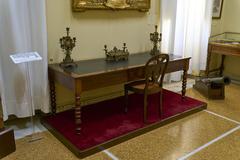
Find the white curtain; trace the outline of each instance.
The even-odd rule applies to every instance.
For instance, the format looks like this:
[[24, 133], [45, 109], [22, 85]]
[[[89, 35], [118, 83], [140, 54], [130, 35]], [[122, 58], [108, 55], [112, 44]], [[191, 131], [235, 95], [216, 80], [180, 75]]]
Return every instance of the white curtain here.
[[31, 100], [29, 97], [27, 77], [26, 78], [27, 69], [25, 64], [15, 64], [10, 60], [9, 55], [14, 53], [36, 51], [42, 56], [43, 60], [34, 62], [29, 65], [30, 69], [30, 77], [33, 96], [32, 97], [35, 109], [40, 109], [44, 112], [49, 112], [48, 88], [47, 65], [47, 38], [46, 21], [45, 0], [0, 0], [0, 56], [1, 54], [0, 63], [0, 88], [2, 100], [4, 119], [5, 120], [12, 114], [18, 117], [26, 117], [31, 115], [30, 108], [31, 104]]
[[[189, 73], [195, 75], [199, 74], [199, 71], [205, 69], [207, 53], [208, 39], [209, 38], [211, 29], [212, 11], [213, 0], [162, 0], [161, 7], [161, 26], [163, 38], [162, 42], [161, 51], [167, 53], [172, 53], [179, 56], [184, 57], [191, 57], [191, 61], [190, 66]], [[181, 75], [178, 73], [176, 73], [171, 75], [170, 79], [175, 81], [180, 80]]]

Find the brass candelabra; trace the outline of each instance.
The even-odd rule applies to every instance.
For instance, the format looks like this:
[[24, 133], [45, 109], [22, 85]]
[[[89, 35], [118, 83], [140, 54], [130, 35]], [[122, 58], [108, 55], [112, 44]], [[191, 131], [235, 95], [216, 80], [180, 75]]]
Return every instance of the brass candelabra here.
[[71, 67], [76, 65], [71, 57], [71, 52], [75, 46], [76, 40], [76, 38], [75, 37], [71, 38], [69, 35], [70, 28], [66, 28], [67, 36], [62, 36], [64, 37], [60, 38], [60, 46], [62, 49], [65, 55], [65, 57], [61, 63], [60, 64], [61, 67]]
[[157, 30], [158, 26], [156, 24], [155, 27], [155, 32], [151, 33], [150, 34], [150, 40], [152, 41], [153, 45], [153, 47], [150, 53], [153, 57], [154, 56], [158, 54], [160, 54], [160, 52], [158, 48], [158, 43], [161, 42], [162, 36], [162, 34], [157, 32]]

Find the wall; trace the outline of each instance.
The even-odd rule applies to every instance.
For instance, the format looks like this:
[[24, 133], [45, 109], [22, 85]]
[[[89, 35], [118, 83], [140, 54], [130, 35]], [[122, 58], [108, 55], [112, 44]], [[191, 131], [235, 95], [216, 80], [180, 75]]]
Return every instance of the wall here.
[[149, 50], [151, 48], [151, 44], [149, 40], [149, 33], [154, 30], [154, 25], [158, 22], [159, 8], [158, 1], [152, 0], [151, 6], [151, 10], [149, 12], [129, 11], [114, 11], [108, 10], [96, 11], [74, 12], [71, 11], [71, 0], [51, 0], [47, 2], [47, 19], [48, 37], [49, 59], [53, 59], [53, 62], [60, 62], [64, 56], [59, 46], [59, 38], [65, 35], [65, 28], [70, 27], [71, 36], [75, 36], [77, 39], [77, 45], [74, 49], [72, 55], [75, 60], [79, 60], [97, 58], [105, 56], [103, 49], [104, 44], [106, 44], [110, 47], [116, 46], [121, 47], [123, 42], [126, 42], [130, 52], [132, 53]]
[[225, 3], [225, 4], [224, 21], [224, 30], [226, 31], [239, 32], [240, 34], [240, 23], [239, 19], [240, 11], [240, 1], [238, 0], [227, 0], [223, 2]]
[[[212, 27], [212, 35], [224, 32], [239, 32], [240, 34], [240, 23], [238, 14], [239, 16], [240, 14], [240, 1], [238, 0], [225, 0], [224, 3], [222, 15], [222, 18], [219, 20], [213, 20]], [[235, 80], [240, 81], [240, 70], [239, 72], [240, 64], [240, 57], [235, 57], [227, 56], [226, 58], [225, 65], [225, 69], [224, 74], [229, 76], [233, 78]]]
[[[160, 2], [155, 0], [151, 0], [151, 8], [149, 12], [129, 11], [113, 11], [109, 10], [77, 12], [72, 12], [71, 7], [71, 0], [47, 0], [47, 18], [48, 40], [48, 45], [49, 63], [61, 62], [64, 56], [59, 46], [59, 38], [66, 35], [65, 28], [70, 26], [70, 35], [77, 37], [77, 46], [73, 49], [72, 58], [75, 60], [81, 60], [105, 57], [103, 49], [104, 44], [107, 44], [111, 49], [113, 46], [122, 47], [122, 42], [126, 42], [130, 53], [133, 53], [150, 50], [152, 46], [149, 40], [149, 33], [154, 31], [154, 25], [159, 23]], [[60, 97], [57, 105], [64, 105], [72, 102], [73, 97], [73, 93], [58, 85], [57, 88], [59, 95], [56, 96]], [[83, 99], [90, 99], [94, 97], [97, 97], [103, 93], [114, 89], [109, 87], [102, 90], [94, 91], [85, 95]]]

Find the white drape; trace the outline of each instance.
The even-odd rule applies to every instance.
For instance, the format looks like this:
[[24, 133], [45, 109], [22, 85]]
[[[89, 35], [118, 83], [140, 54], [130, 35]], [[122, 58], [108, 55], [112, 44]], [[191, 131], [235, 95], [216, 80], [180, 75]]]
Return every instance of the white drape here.
[[0, 52], [1, 56], [0, 63], [0, 88], [3, 106], [4, 119], [6, 120], [8, 116], [12, 114], [18, 117], [25, 117], [31, 115], [30, 109], [29, 109], [31, 102], [29, 98], [28, 87], [29, 83], [27, 83], [26, 73], [27, 73], [26, 65], [22, 64], [17, 65], [10, 60], [9, 55], [14, 53], [21, 52], [37, 51], [43, 58], [43, 60], [30, 63], [30, 72], [31, 86], [33, 94], [34, 109], [40, 109], [44, 112], [49, 112], [48, 88], [47, 65], [47, 36], [46, 23], [45, 0], [0, 0]]
[[[161, 26], [163, 38], [162, 42], [161, 51], [167, 53], [171, 53], [184, 57], [191, 57], [191, 61], [190, 66], [189, 73], [194, 74], [198, 74], [200, 70], [205, 69], [207, 53], [208, 40], [210, 35], [212, 15], [212, 8], [213, 0], [162, 0], [161, 7]], [[180, 74], [174, 74], [171, 78], [171, 80], [180, 80]]]

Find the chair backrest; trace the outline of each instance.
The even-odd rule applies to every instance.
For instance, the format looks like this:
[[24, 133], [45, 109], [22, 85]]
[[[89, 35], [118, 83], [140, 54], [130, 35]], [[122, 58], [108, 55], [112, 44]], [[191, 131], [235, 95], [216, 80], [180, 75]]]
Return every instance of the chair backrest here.
[[145, 86], [146, 88], [157, 83], [161, 88], [162, 86], [162, 85], [165, 73], [169, 60], [169, 55], [167, 54], [159, 54], [149, 59], [145, 66], [145, 76], [146, 84]]

